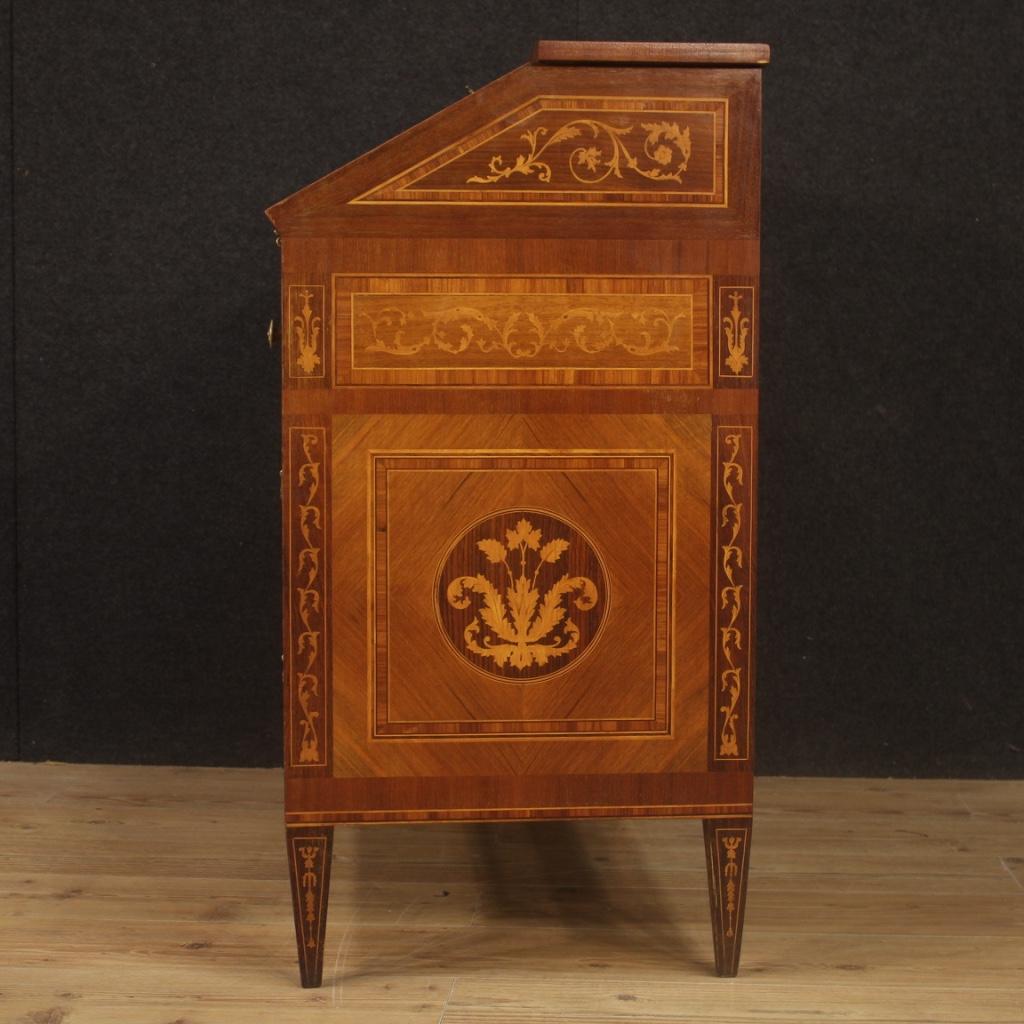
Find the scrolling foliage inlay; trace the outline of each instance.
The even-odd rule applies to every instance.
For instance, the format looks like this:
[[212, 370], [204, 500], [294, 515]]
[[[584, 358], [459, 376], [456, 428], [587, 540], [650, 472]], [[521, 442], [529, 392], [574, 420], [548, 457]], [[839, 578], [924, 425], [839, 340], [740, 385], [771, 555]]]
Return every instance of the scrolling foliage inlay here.
[[[496, 515], [470, 529], [451, 550], [439, 577], [438, 602], [441, 621], [454, 648], [478, 668], [507, 679], [535, 678], [555, 670], [582, 653], [597, 633], [606, 601], [604, 572], [590, 543], [577, 530], [553, 516], [530, 511], [511, 511]], [[483, 571], [471, 573], [475, 562]]]
[[726, 97], [604, 96], [562, 96], [538, 96], [420, 160], [394, 177], [351, 200], [357, 203], [543, 203], [558, 202], [608, 204], [661, 203], [721, 207], [728, 205], [726, 150], [729, 127], [729, 102]]
[[693, 329], [693, 299], [692, 295], [582, 296], [547, 295], [503, 296], [474, 295], [470, 293], [448, 297], [427, 295], [405, 297], [359, 295], [352, 306], [356, 314], [356, 334], [362, 352], [409, 357], [431, 350], [442, 356], [505, 354], [515, 361], [550, 361], [568, 352], [583, 358], [618, 349], [640, 358], [686, 352], [686, 365], [692, 363]]
[[326, 559], [324, 549], [326, 533], [325, 482], [322, 478], [323, 455], [325, 448], [325, 429], [316, 427], [290, 428], [290, 439], [293, 470], [292, 621], [293, 738], [291, 744], [291, 764], [302, 766], [322, 765], [327, 762], [320, 725], [327, 693], [324, 672], [323, 638]]
[[747, 748], [749, 701], [750, 594], [750, 512], [749, 505], [752, 428], [740, 426], [719, 426], [717, 432], [719, 467], [718, 509], [719, 555], [716, 565], [719, 640], [716, 650], [717, 700], [717, 759], [745, 759], [748, 755]]
[[[651, 180], [682, 182], [690, 158], [692, 145], [689, 126], [680, 128], [678, 121], [644, 122], [639, 126], [646, 135], [642, 144], [643, 152], [650, 163], [644, 168], [623, 139], [632, 133], [634, 126], [618, 127], [593, 119], [575, 119], [551, 132], [545, 127], [525, 131], [520, 137], [529, 144], [529, 152], [515, 156], [513, 164], [507, 165], [501, 153], [493, 155], [488, 164], [489, 174], [468, 176], [467, 183], [494, 183], [518, 174], [526, 176], [535, 174], [540, 182], [552, 183], [553, 167], [541, 159], [548, 149], [564, 141], [583, 137], [584, 141], [568, 154], [566, 163], [569, 172], [578, 183], [597, 184], [611, 175], [622, 179], [624, 169]], [[591, 142], [586, 141], [588, 131]]]
[[712, 375], [711, 329], [714, 322], [712, 281], [707, 275], [604, 276], [600, 275], [372, 275], [334, 274], [335, 384], [394, 384], [396, 372], [415, 382], [443, 384], [557, 383], [709, 385]]

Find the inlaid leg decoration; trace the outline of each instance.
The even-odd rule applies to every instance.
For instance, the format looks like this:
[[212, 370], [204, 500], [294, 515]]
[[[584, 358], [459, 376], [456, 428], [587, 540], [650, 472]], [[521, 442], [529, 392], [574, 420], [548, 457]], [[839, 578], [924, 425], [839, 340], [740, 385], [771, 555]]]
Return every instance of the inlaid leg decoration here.
[[731, 819], [704, 819], [703, 825], [708, 874], [716, 972], [720, 977], [734, 977], [738, 971], [746, 898], [751, 822], [750, 818]]
[[287, 839], [295, 926], [301, 982], [304, 988], [319, 987], [322, 979], [323, 958], [334, 826], [287, 830]]

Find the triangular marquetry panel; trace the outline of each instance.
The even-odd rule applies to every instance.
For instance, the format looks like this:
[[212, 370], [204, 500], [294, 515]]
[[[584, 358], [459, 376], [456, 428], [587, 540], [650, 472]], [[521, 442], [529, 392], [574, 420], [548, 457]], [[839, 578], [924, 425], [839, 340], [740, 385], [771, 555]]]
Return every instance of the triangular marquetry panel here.
[[729, 103], [726, 98], [538, 96], [352, 200], [356, 203], [443, 203], [548, 204], [553, 203], [612, 204], [657, 203], [690, 206], [720, 207], [728, 205], [727, 158]]

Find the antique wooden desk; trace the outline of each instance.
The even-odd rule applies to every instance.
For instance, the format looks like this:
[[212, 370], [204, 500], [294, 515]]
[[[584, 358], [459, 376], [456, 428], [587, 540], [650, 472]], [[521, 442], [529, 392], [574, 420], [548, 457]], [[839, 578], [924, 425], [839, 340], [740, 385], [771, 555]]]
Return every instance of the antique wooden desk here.
[[283, 435], [284, 697], [287, 838], [302, 984], [320, 984], [334, 825], [352, 823], [489, 821], [606, 816], [686, 816], [703, 818], [717, 973], [736, 974], [742, 931], [752, 815], [753, 689], [761, 71], [769, 50], [762, 45], [539, 43], [535, 59], [269, 209], [283, 255]]

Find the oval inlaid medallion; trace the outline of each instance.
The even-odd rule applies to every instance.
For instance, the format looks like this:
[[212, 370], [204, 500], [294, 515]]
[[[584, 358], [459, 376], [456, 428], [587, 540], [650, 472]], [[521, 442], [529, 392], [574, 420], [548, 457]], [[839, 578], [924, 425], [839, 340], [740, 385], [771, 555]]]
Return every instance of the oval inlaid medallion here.
[[561, 672], [586, 653], [600, 630], [608, 604], [607, 577], [593, 544], [579, 529], [551, 513], [532, 509], [511, 509], [498, 512], [474, 524], [454, 543], [438, 573], [436, 599], [440, 626], [454, 650], [476, 668], [507, 681], [530, 681]]

